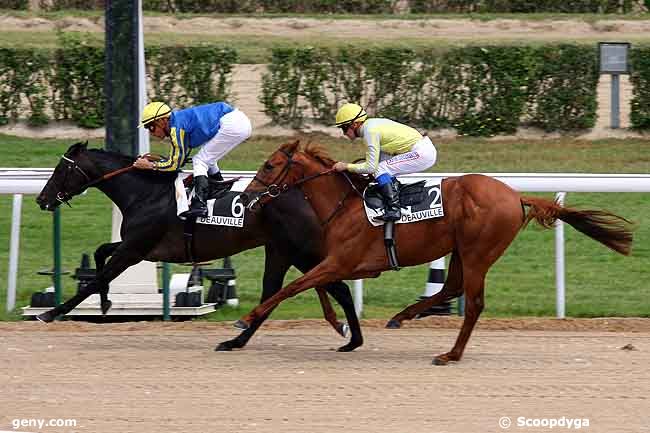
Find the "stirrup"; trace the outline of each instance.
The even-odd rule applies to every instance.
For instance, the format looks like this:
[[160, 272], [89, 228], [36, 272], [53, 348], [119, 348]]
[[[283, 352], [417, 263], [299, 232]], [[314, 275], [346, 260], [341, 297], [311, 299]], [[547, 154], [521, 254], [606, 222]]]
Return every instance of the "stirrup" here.
[[373, 218], [376, 221], [382, 221], [387, 223], [390, 222], [396, 222], [400, 220], [401, 218], [401, 213], [398, 214], [394, 219], [392, 218], [387, 218], [386, 215], [386, 211], [384, 214]]
[[208, 210], [206, 205], [206, 207], [200, 208], [191, 208], [190, 206], [190, 209], [182, 213], [181, 216], [185, 217], [202, 218], [206, 218], [209, 214]]
[[399, 271], [401, 269], [399, 265], [395, 246], [394, 233], [395, 221], [388, 221], [384, 226], [384, 243], [386, 248], [389, 264], [393, 270]]

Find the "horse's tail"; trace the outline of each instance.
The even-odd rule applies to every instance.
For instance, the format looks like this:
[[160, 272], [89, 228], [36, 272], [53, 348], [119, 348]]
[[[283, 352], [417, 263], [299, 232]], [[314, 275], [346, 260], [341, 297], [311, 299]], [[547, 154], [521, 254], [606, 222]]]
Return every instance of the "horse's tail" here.
[[563, 207], [559, 203], [540, 198], [521, 197], [521, 205], [530, 207], [529, 211], [524, 220], [524, 227], [533, 219], [544, 228], [552, 228], [556, 220], [559, 219], [569, 224], [577, 230], [615, 251], [624, 255], [629, 255], [633, 238], [633, 224], [629, 220], [603, 210], [580, 210], [568, 207]]

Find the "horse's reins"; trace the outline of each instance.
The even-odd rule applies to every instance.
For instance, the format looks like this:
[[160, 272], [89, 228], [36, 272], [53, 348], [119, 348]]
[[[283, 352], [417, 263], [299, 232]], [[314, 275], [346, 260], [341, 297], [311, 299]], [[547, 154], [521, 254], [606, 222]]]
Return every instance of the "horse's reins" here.
[[[93, 180], [74, 160], [63, 155], [62, 159], [72, 164], [73, 169], [78, 171], [86, 178], [87, 182], [81, 186], [78, 194], [91, 187], [120, 174], [127, 172], [135, 168], [133, 164], [110, 172], [105, 174], [100, 177]], [[65, 191], [65, 185], [68, 173], [67, 172], [63, 180], [63, 188], [57, 193], [56, 198], [59, 202], [64, 203], [70, 207], [69, 200], [76, 194], [71, 194]]]
[[[249, 203], [247, 207], [250, 211], [264, 196], [269, 196], [271, 200], [277, 197], [282, 193], [288, 191], [290, 187], [299, 187], [303, 184], [316, 178], [337, 172], [332, 168], [322, 171], [309, 176], [303, 177], [291, 185], [285, 184], [281, 186], [277, 185], [288, 175], [290, 167], [293, 163], [300, 164], [292, 159], [292, 155], [282, 149], [281, 151], [287, 158], [287, 162], [281, 173], [277, 176], [275, 180], [269, 184], [260, 179], [255, 175], [253, 179], [268, 188]], [[343, 206], [346, 200], [352, 191], [356, 192], [363, 199], [363, 194], [359, 191], [346, 173], [341, 173], [352, 187], [352, 189], [347, 191], [343, 198], [339, 201], [334, 211], [320, 224], [323, 226], [327, 225], [334, 217]], [[309, 197], [305, 196], [308, 201]]]

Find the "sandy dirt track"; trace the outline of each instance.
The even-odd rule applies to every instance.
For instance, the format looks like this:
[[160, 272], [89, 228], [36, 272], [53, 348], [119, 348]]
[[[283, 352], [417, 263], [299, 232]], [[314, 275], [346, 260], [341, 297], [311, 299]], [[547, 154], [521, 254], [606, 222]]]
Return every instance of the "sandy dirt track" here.
[[[138, 323], [93, 325], [75, 322], [49, 324], [31, 323], [0, 323], [0, 430], [11, 430], [12, 419], [77, 419], [77, 428], [44, 428], [42, 432], [339, 432], [517, 432], [568, 431], [564, 428], [517, 427], [517, 417], [589, 419], [589, 426], [580, 430], [591, 432], [649, 432], [650, 346], [650, 319], [615, 320], [483, 320], [469, 343], [465, 358], [458, 364], [442, 367], [430, 365], [432, 356], [450, 348], [457, 334], [458, 319], [425, 319], [400, 330], [382, 330], [380, 322], [364, 321], [365, 346], [347, 354], [332, 351], [344, 341], [319, 321], [273, 321], [262, 329], [245, 350], [229, 353], [213, 353], [214, 344], [234, 336], [237, 331], [222, 323]], [[498, 426], [500, 417], [510, 417], [513, 424], [507, 431]]]

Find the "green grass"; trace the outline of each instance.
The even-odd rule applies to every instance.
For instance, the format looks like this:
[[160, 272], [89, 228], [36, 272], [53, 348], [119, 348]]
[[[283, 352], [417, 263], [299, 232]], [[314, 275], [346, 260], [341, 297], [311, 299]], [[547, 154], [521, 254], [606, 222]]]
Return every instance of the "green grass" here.
[[[601, 23], [608, 20], [636, 20], [647, 19], [650, 14], [634, 15], [562, 14], [446, 14], [424, 15], [318, 15], [278, 14], [233, 15], [215, 14], [176, 14], [175, 18], [188, 19], [206, 16], [217, 18], [232, 18], [233, 30], [238, 30], [236, 39], [226, 32], [217, 32], [213, 34], [188, 34], [169, 32], [160, 33], [150, 32], [145, 33], [145, 44], [169, 46], [211, 44], [224, 45], [236, 49], [240, 56], [239, 63], [246, 64], [268, 63], [271, 58], [271, 51], [276, 48], [291, 48], [297, 45], [333, 49], [346, 45], [388, 48], [410, 48], [420, 53], [432, 50], [444, 50], [454, 47], [472, 45], [541, 45], [555, 42], [574, 43], [593, 45], [601, 40], [602, 36], [589, 37], [564, 35], [555, 40], [545, 38], [541, 41], [535, 33], [528, 38], [512, 36], [505, 32], [503, 36], [494, 34], [488, 38], [477, 35], [457, 36], [439, 36], [424, 32], [418, 37], [385, 38], [380, 34], [362, 37], [347, 34], [322, 36], [300, 31], [300, 36], [260, 35], [252, 31], [246, 34], [246, 25], [243, 21], [238, 28], [236, 18], [298, 18], [347, 20], [352, 19], [372, 20], [389, 19], [420, 21], [428, 19], [465, 19], [483, 21], [506, 19], [527, 21], [544, 20], [565, 20], [582, 21], [593, 24], [597, 21]], [[29, 31], [3, 30], [0, 34], [0, 47], [17, 48], [55, 48], [58, 44], [56, 31]], [[19, 11], [4, 11], [5, 14], [23, 18], [40, 17], [55, 21], [56, 25], [65, 31], [66, 23], [72, 16], [101, 22], [104, 14], [100, 11], [82, 11], [72, 10], [41, 13], [34, 13]], [[84, 32], [84, 40], [93, 45], [104, 46], [104, 32]], [[639, 32], [638, 35], [627, 35], [625, 39], [636, 45], [648, 42], [649, 36]], [[169, 16], [166, 14], [146, 13], [150, 16]]]
[[[582, 38], [576, 39], [564, 38], [556, 40], [523, 39], [515, 37], [482, 38], [475, 36], [460, 37], [436, 36], [424, 34], [422, 38], [404, 37], [397, 39], [387, 39], [368, 37], [340, 37], [323, 38], [316, 36], [301, 36], [299, 40], [290, 37], [248, 34], [240, 34], [234, 39], [226, 34], [167, 34], [150, 32], [145, 35], [145, 45], [168, 46], [189, 46], [205, 44], [227, 46], [236, 50], [239, 56], [238, 64], [258, 64], [270, 62], [273, 49], [295, 47], [297, 42], [302, 46], [309, 46], [333, 50], [348, 45], [369, 48], [409, 48], [418, 53], [428, 53], [462, 46], [513, 45], [539, 46], [555, 42], [573, 43], [589, 45], [595, 45], [601, 38]], [[34, 48], [53, 49], [59, 46], [56, 32], [44, 31], [27, 32], [23, 31], [7, 30], [0, 33], [0, 48]], [[104, 44], [104, 33], [83, 33], [83, 39], [92, 45], [100, 46]], [[650, 40], [647, 35], [641, 34], [627, 37], [626, 40], [636, 45], [646, 43]]]
[[[571, 229], [566, 229], [567, 297], [567, 315], [572, 316], [650, 316], [647, 300], [650, 296], [650, 284], [645, 277], [650, 260], [650, 230], [647, 223], [650, 212], [650, 196], [646, 194], [568, 194], [568, 204], [609, 209], [639, 223], [632, 257], [619, 256]], [[605, 140], [590, 142], [565, 139], [538, 141], [499, 141], [471, 138], [435, 142], [440, 156], [434, 171], [443, 172], [561, 172], [650, 173], [650, 142], [641, 140]], [[488, 275], [486, 316], [553, 316], [555, 309], [554, 250], [553, 232], [532, 225], [523, 231]], [[62, 207], [63, 268], [74, 272], [84, 251], [91, 254], [98, 245], [110, 240], [110, 201], [100, 192], [92, 188], [87, 194], [72, 200], [73, 208]], [[52, 267], [52, 214], [38, 210], [33, 196], [24, 196], [20, 250], [18, 306], [28, 305], [31, 294], [51, 284], [47, 277], [36, 275], [37, 270]], [[426, 264], [396, 272], [387, 272], [377, 279], [366, 280], [364, 316], [368, 318], [387, 318], [416, 299], [423, 292], [428, 270]], [[0, 150], [4, 156], [3, 167], [53, 167], [73, 140], [29, 139], [0, 135]], [[261, 290], [263, 250], [259, 248], [233, 256], [241, 305], [238, 309], [222, 308], [204, 320], [231, 320], [239, 317], [256, 304]], [[286, 139], [256, 136], [236, 149], [220, 164], [224, 170], [254, 170]], [[19, 319], [18, 310], [5, 314], [11, 203], [11, 196], [0, 196], [0, 215], [3, 222], [0, 234], [0, 320]], [[317, 318], [322, 316], [314, 292], [310, 291], [286, 302], [274, 313], [273, 318]], [[309, 135], [302, 138], [323, 144], [337, 159], [352, 160], [363, 155], [362, 144], [320, 135]], [[65, 297], [74, 293], [76, 281], [64, 275]], [[152, 142], [152, 152], [164, 153], [166, 146], [161, 142]], [[173, 272], [188, 272], [188, 268], [174, 265]], [[102, 141], [90, 141], [90, 147], [102, 147]], [[300, 275], [292, 269], [286, 282]]]

